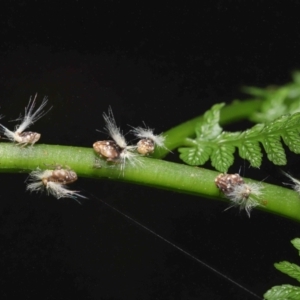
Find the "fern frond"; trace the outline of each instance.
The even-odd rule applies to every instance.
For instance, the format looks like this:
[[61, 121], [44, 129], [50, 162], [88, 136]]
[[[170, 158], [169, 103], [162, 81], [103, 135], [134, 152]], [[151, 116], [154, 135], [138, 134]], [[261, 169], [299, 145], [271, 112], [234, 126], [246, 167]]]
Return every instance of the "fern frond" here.
[[292, 115], [284, 115], [271, 122], [264, 124], [258, 124], [243, 132], [224, 132], [219, 125], [220, 111], [224, 104], [215, 104], [210, 110], [205, 113], [203, 118], [196, 128], [196, 139], [186, 139], [185, 143], [186, 147], [179, 148], [180, 158], [186, 163], [190, 165], [201, 165], [210, 159], [213, 166], [220, 172], [227, 172], [228, 168], [234, 163], [234, 152], [238, 147], [240, 157], [249, 161], [252, 167], [260, 167], [262, 160], [262, 155], [261, 144], [267, 155], [268, 159], [276, 165], [286, 165], [286, 157], [282, 142], [294, 153], [300, 154], [300, 140], [299, 136], [300, 124], [300, 113], [296, 113]]
[[291, 242], [295, 248], [299, 251], [299, 257], [300, 255], [300, 238], [296, 238], [292, 240], [291, 241]]
[[291, 263], [287, 261], [282, 261], [278, 263], [276, 263], [274, 264], [275, 268], [283, 273], [284, 273], [297, 280], [300, 281], [300, 268], [297, 264]]
[[293, 72], [293, 82], [284, 85], [280, 87], [272, 86], [265, 88], [249, 87], [245, 87], [241, 90], [259, 99], [262, 103], [260, 110], [255, 112], [251, 115], [250, 120], [257, 123], [263, 123], [272, 121], [284, 114], [293, 114], [300, 111], [300, 72]]
[[299, 300], [300, 291], [300, 287], [294, 286], [287, 284], [286, 284], [279, 286], [275, 286], [273, 287], [264, 294], [264, 299], [269, 300]]
[[[286, 300], [284, 299], [298, 300], [300, 297], [300, 287], [298, 286], [294, 286], [287, 284], [286, 284], [279, 286], [275, 286], [268, 290], [264, 295], [264, 299], [269, 300]], [[282, 262], [276, 263], [274, 264], [275, 268], [285, 274], [299, 281], [300, 281], [300, 266], [296, 265], [296, 264], [285, 261], [280, 261]], [[300, 250], [300, 238], [296, 238], [291, 241], [291, 242], [296, 249]]]

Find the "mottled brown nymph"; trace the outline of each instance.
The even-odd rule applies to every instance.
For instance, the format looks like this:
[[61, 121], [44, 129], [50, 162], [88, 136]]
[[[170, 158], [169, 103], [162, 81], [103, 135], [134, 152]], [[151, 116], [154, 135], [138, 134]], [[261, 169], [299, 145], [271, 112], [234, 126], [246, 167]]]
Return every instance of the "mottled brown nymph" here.
[[29, 144], [33, 145], [40, 139], [41, 135], [41, 134], [35, 132], [27, 131], [25, 132], [19, 133], [15, 133], [15, 137], [14, 138], [17, 143], [18, 141], [18, 144], [23, 146], [23, 147]]
[[93, 144], [93, 147], [96, 153], [103, 157], [108, 161], [112, 161], [115, 162], [119, 159], [123, 149], [119, 147], [115, 141], [111, 140], [106, 140], [102, 141], [98, 141]]
[[55, 165], [50, 169], [44, 170], [38, 169], [30, 173], [27, 188], [30, 192], [39, 192], [46, 191], [47, 193], [52, 195], [58, 199], [63, 198], [70, 198], [75, 199], [79, 197], [82, 198], [86, 198], [80, 195], [77, 191], [74, 191], [67, 189], [66, 185], [71, 183], [77, 180], [77, 176], [76, 172], [67, 167], [63, 168], [59, 165]]
[[260, 197], [262, 193], [261, 191], [262, 187], [256, 183], [245, 183], [243, 179], [240, 175], [236, 173], [237, 174], [219, 174], [215, 179], [215, 183], [220, 190], [224, 193], [225, 197], [229, 199], [231, 203], [230, 207], [237, 206], [242, 210], [245, 209], [250, 218], [250, 213], [253, 208], [260, 205], [261, 203]]
[[244, 183], [244, 181], [243, 179], [238, 173], [234, 174], [222, 174], [224, 173], [220, 174], [215, 178], [215, 182], [217, 186], [225, 195], [231, 193], [236, 185], [239, 185]]
[[45, 179], [48, 181], [55, 182], [63, 184], [69, 184], [77, 180], [78, 178], [76, 173], [72, 170], [68, 168], [64, 169], [60, 166], [56, 166], [51, 175], [47, 178]]
[[21, 116], [14, 121], [21, 121], [21, 124], [17, 125], [14, 132], [10, 130], [1, 124], [0, 125], [0, 134], [2, 134], [11, 141], [15, 142], [23, 147], [29, 145], [27, 144], [34, 145], [40, 138], [42, 134], [34, 132], [28, 131], [23, 131], [33, 124], [38, 120], [44, 116], [51, 108], [46, 112], [43, 110], [47, 103], [47, 97], [44, 98], [42, 103], [34, 112], [36, 97], [37, 99], [37, 93], [33, 100], [30, 96], [30, 99], [28, 105], [25, 109], [25, 113], [23, 117]]
[[143, 138], [145, 139], [141, 139], [137, 144], [137, 152], [142, 155], [148, 155], [154, 152], [155, 146], [155, 144], [153, 140], [149, 138]]

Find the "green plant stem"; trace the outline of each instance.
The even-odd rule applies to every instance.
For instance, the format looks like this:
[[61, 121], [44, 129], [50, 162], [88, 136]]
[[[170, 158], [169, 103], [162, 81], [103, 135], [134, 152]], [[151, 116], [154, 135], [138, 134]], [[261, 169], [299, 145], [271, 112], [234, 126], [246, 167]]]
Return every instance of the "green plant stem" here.
[[[27, 173], [37, 168], [46, 169], [56, 164], [64, 165], [68, 166], [77, 172], [78, 176], [94, 178], [106, 178], [154, 187], [197, 196], [219, 200], [226, 200], [215, 186], [214, 179], [220, 173], [213, 171], [160, 160], [142, 157], [139, 160], [140, 164], [135, 165], [127, 164], [123, 175], [118, 164], [108, 164], [103, 160], [99, 159], [92, 148], [51, 145], [36, 145], [33, 147], [21, 148], [12, 143], [0, 143], [0, 172], [4, 172]], [[259, 208], [267, 212], [273, 213], [293, 220], [300, 221], [300, 200], [298, 194], [292, 190], [264, 183], [260, 183], [263, 187], [261, 200], [263, 204]], [[96, 164], [101, 164], [102, 168], [95, 168], [95, 158], [99, 160]]]
[[[166, 135], [165, 145], [167, 149], [159, 149], [155, 151], [153, 157], [158, 158], [162, 158], [166, 156], [169, 152], [169, 150], [172, 150], [184, 145], [186, 138], [195, 136], [195, 129], [197, 124], [202, 120], [203, 116], [202, 115], [181, 124], [163, 133], [165, 137]], [[252, 113], [258, 110], [263, 102], [258, 100], [249, 100], [239, 101], [237, 100], [227, 105], [221, 110], [220, 123], [222, 125], [239, 121], [251, 117]]]

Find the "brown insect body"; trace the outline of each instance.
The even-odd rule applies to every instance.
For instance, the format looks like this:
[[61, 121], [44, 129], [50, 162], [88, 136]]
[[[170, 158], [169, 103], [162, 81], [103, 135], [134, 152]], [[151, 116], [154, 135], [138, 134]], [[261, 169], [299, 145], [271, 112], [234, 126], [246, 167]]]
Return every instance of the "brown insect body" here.
[[56, 165], [54, 169], [45, 171], [44, 177], [42, 179], [43, 184], [46, 186], [47, 186], [48, 182], [53, 182], [61, 184], [69, 184], [77, 180], [78, 178], [76, 172], [75, 172], [69, 168], [63, 168], [59, 165]]
[[67, 169], [60, 169], [62, 168], [53, 170], [52, 174], [49, 178], [48, 176], [48, 181], [55, 182], [63, 184], [69, 184], [77, 180], [77, 175], [74, 171]]
[[15, 142], [23, 148], [29, 144], [34, 145], [40, 138], [42, 134], [34, 132], [28, 131], [23, 131], [33, 124], [38, 120], [44, 116], [51, 108], [47, 112], [43, 111], [43, 110], [47, 103], [47, 97], [44, 97], [43, 101], [39, 107], [34, 111], [35, 105], [36, 103], [37, 93], [33, 100], [31, 96], [27, 107], [25, 107], [25, 113], [23, 117], [21, 116], [14, 121], [21, 121], [21, 123], [15, 127], [15, 131], [10, 130], [1, 124], [0, 125], [0, 133], [7, 137], [10, 141]]
[[143, 138], [145, 139], [141, 139], [137, 144], [137, 152], [142, 155], [148, 155], [154, 152], [155, 146], [155, 144], [153, 140], [149, 138]]
[[41, 134], [35, 132], [27, 131], [26, 132], [16, 133], [15, 134], [15, 141], [20, 145], [23, 147], [29, 144], [33, 145], [40, 139], [41, 135]]
[[84, 198], [87, 197], [82, 196], [76, 191], [69, 190], [66, 185], [71, 183], [77, 180], [77, 174], [72, 170], [66, 166], [64, 168], [59, 165], [51, 166], [51, 169], [43, 170], [38, 169], [30, 173], [29, 178], [29, 182], [27, 186], [27, 190], [31, 191], [40, 192], [45, 191], [49, 194], [53, 195], [56, 199], [65, 198], [72, 198], [76, 200], [77, 197]]
[[96, 153], [103, 157], [108, 161], [116, 162], [120, 157], [121, 153], [123, 149], [119, 147], [115, 141], [111, 140], [106, 140], [102, 141], [98, 141], [93, 144], [93, 147]]
[[244, 184], [244, 180], [243, 179], [238, 173], [234, 174], [222, 174], [224, 173], [220, 174], [215, 178], [215, 182], [218, 188], [225, 194], [231, 193], [236, 185]]

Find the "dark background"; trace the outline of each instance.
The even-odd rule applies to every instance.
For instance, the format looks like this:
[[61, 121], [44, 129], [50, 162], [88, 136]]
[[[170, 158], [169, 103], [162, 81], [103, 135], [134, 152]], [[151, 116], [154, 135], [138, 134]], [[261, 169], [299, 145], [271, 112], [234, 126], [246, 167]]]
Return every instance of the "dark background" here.
[[[1, 114], [5, 115], [4, 123], [17, 117], [28, 103], [29, 96], [38, 92], [40, 96], [48, 95], [53, 109], [32, 128], [42, 133], [41, 143], [70, 145], [90, 147], [94, 141], [106, 138], [104, 134], [95, 131], [104, 127], [102, 114], [111, 105], [118, 123], [125, 132], [129, 125], [140, 126], [143, 121], [159, 133], [202, 113], [215, 103], [248, 98], [239, 91], [242, 85], [263, 86], [288, 82], [292, 71], [300, 68], [300, 20], [292, 14], [299, 12], [300, 6], [297, 1], [281, 2], [219, 1], [206, 5], [194, 2], [180, 6], [168, 1], [160, 3], [131, 1], [102, 1], [98, 4], [87, 4], [82, 1], [67, 1], [60, 4], [48, 1], [17, 1], [1, 5], [0, 90]], [[166, 299], [256, 299], [247, 293], [104, 205], [99, 199], [104, 200], [260, 296], [271, 286], [285, 283], [298, 284], [274, 269], [273, 263], [285, 259], [299, 264], [298, 255], [289, 240], [300, 236], [299, 224], [255, 209], [249, 219], [246, 214], [235, 209], [225, 210], [228, 204], [124, 183], [81, 179], [74, 185], [90, 198], [81, 205], [71, 200], [61, 200], [25, 192], [26, 174], [0, 174], [0, 223], [1, 299]], [[280, 184], [283, 180], [272, 166], [266, 162], [261, 169], [249, 169], [247, 162], [238, 161], [230, 170], [235, 173], [241, 168], [246, 177]], [[298, 160], [289, 153], [290, 158], [287, 170], [299, 176]], [[226, 128], [233, 130], [246, 128], [250, 123], [243, 123]], [[175, 150], [168, 160], [178, 161], [178, 154]]]

